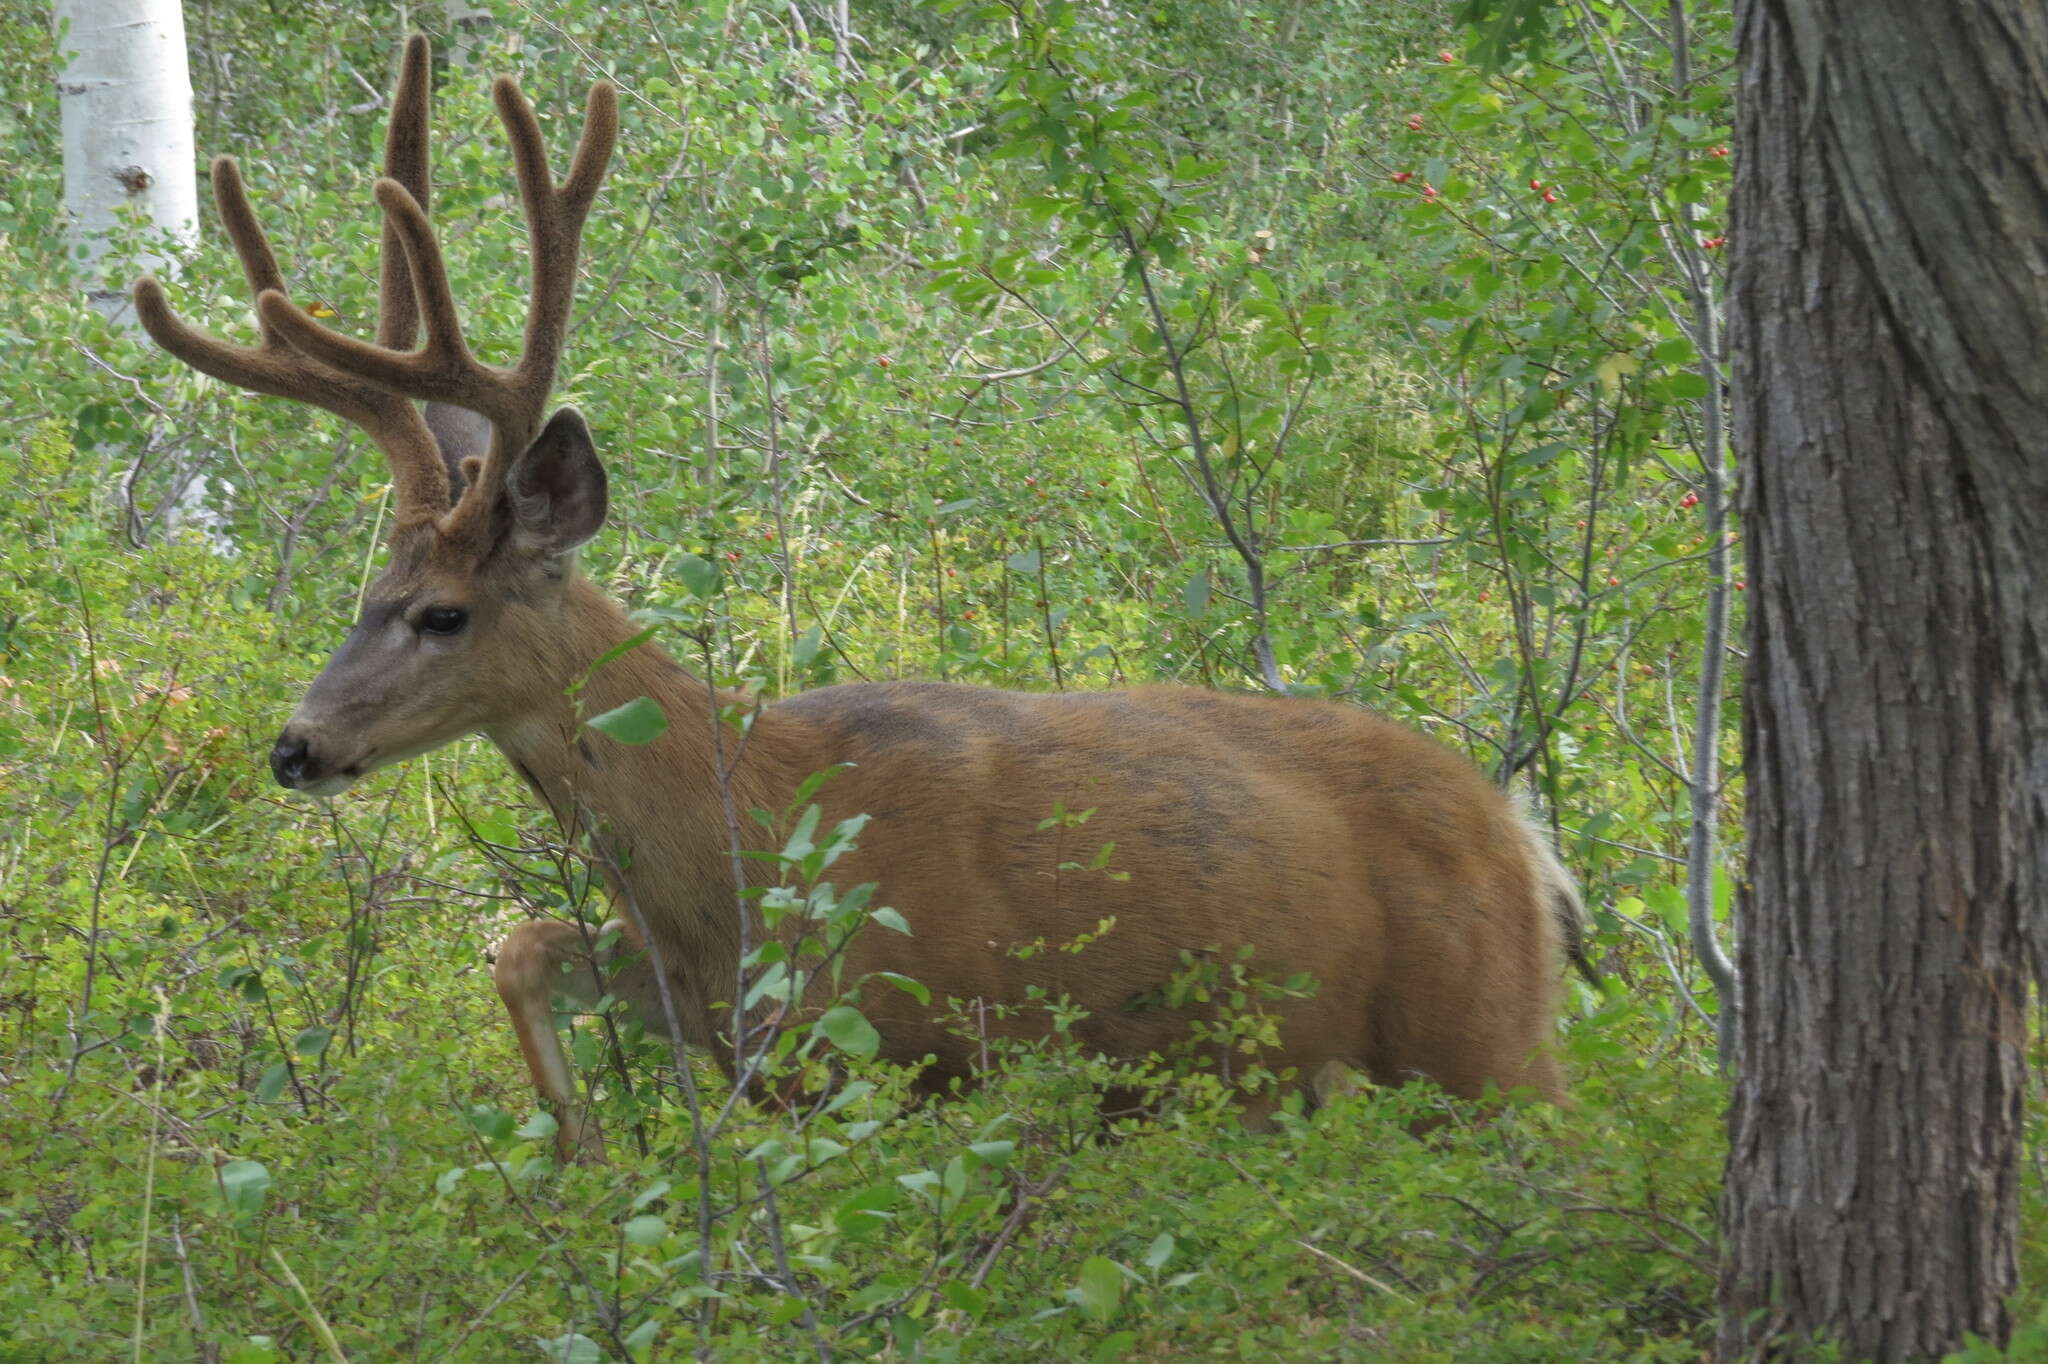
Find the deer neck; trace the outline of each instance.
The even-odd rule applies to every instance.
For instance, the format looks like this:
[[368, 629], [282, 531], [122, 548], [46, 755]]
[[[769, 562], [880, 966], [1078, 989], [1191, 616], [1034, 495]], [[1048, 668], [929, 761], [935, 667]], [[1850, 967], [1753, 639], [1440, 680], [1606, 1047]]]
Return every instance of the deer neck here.
[[[741, 820], [758, 803], [759, 766], [751, 761], [733, 772], [722, 792], [720, 768], [733, 766], [738, 737], [729, 726], [714, 736], [713, 706], [746, 699], [739, 692], [713, 691], [651, 643], [641, 643], [591, 671], [591, 663], [640, 632], [620, 608], [580, 576], [566, 583], [560, 629], [548, 642], [545, 676], [563, 680], [523, 708], [520, 717], [485, 731], [573, 839], [587, 839], [629, 923], [639, 923], [688, 960], [726, 977], [724, 957], [736, 969], [739, 937], [725, 790]], [[624, 744], [587, 727], [586, 720], [641, 697], [654, 700], [667, 720], [666, 730], [645, 744]], [[565, 691], [576, 678], [586, 678], [573, 701]]]

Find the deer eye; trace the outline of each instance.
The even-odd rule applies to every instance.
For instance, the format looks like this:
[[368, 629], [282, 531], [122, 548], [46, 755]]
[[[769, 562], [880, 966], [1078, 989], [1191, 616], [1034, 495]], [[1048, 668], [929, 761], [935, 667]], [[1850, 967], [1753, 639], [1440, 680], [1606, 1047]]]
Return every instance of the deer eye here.
[[445, 636], [457, 634], [467, 625], [468, 613], [461, 608], [442, 606], [429, 608], [420, 615], [418, 628], [424, 633]]

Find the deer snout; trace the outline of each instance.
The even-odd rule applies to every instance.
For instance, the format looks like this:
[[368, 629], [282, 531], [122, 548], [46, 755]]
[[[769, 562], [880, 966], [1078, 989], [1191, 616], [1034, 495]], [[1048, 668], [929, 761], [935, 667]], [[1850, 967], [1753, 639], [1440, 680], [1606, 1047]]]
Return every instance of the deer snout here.
[[279, 738], [271, 750], [270, 763], [273, 774], [279, 784], [289, 789], [298, 788], [319, 767], [304, 737], [287, 730]]
[[347, 787], [358, 774], [358, 769], [341, 767], [329, 756], [322, 753], [304, 734], [287, 727], [271, 750], [270, 763], [274, 778], [284, 787], [318, 795], [331, 795]]

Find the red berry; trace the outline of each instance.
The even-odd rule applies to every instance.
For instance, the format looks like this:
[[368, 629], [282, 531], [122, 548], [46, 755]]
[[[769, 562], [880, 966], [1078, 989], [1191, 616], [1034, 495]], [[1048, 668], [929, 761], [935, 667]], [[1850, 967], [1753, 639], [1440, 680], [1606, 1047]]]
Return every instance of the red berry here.
[[970, 621], [975, 618], [976, 613], [973, 609], [968, 609], [962, 613], [962, 619]]
[[1725, 157], [1729, 155], [1729, 148], [1724, 145], [1713, 147], [1710, 154], [1715, 157]]
[[1028, 488], [1036, 485], [1036, 478], [1028, 475], [1023, 481]]
[[954, 568], [949, 567], [944, 571], [949, 578], [958, 576]]
[[1725, 236], [1715, 236], [1702, 239], [1700, 245], [1705, 249], [1717, 249], [1723, 246], [1726, 240]]
[[1529, 182], [1529, 188], [1533, 191], [1542, 189], [1543, 183], [1540, 178], [1532, 178]]
[[885, 369], [890, 367], [892, 363], [887, 356], [877, 358], [876, 364], [880, 367]]
[[1547, 204], [1553, 204], [1558, 202], [1558, 197], [1554, 192], [1546, 190], [1542, 195], [1542, 201]]
[[1425, 184], [1423, 194], [1425, 200], [1434, 200], [1438, 195], [1437, 189], [1433, 186]]
[[1439, 61], [1445, 64], [1451, 64], [1455, 62], [1455, 57], [1449, 50], [1439, 52]]
[[729, 551], [725, 557], [730, 561], [736, 562], [740, 560], [741, 556], [738, 551]]
[[1611, 576], [1607, 579], [1609, 587], [1617, 587], [1621, 584], [1618, 576]]
[[1418, 132], [1422, 129], [1423, 121], [1422, 115], [1418, 114], [1408, 116], [1407, 123], [1409, 130]]
[[1734, 583], [1734, 589], [1739, 592], [1746, 591], [1746, 581], [1739, 580]]
[[1405, 183], [1412, 178], [1413, 171], [1400, 171], [1392, 174], [1391, 179], [1394, 183], [1400, 184]]

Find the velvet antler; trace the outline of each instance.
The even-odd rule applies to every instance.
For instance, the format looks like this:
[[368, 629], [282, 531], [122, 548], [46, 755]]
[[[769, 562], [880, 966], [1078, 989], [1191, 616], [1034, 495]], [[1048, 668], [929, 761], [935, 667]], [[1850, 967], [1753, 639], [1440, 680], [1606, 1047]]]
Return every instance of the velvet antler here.
[[[391, 467], [397, 503], [395, 526], [444, 515], [450, 503], [450, 485], [437, 445], [416, 407], [403, 396], [306, 355], [259, 315], [261, 338], [257, 347], [234, 344], [194, 328], [175, 315], [158, 281], [144, 276], [133, 288], [139, 321], [158, 344], [190, 366], [239, 387], [319, 406], [361, 426], [385, 452]], [[415, 36], [407, 44], [394, 97], [386, 153], [386, 176], [409, 186], [418, 202], [427, 196], [429, 48], [425, 37]], [[284, 296], [284, 282], [266, 236], [256, 219], [234, 159], [222, 156], [212, 162], [212, 182], [221, 219], [242, 264], [252, 294]], [[412, 286], [389, 230], [383, 248], [378, 334], [402, 345], [410, 339], [417, 315]]]
[[[155, 279], [140, 279], [133, 290], [139, 317], [157, 343], [198, 370], [242, 387], [323, 407], [363, 427], [388, 455], [397, 494], [397, 527], [435, 519], [449, 532], [483, 528], [497, 502], [508, 468], [539, 430], [567, 334], [582, 227], [609, 162], [617, 134], [616, 95], [608, 82], [591, 89], [584, 130], [565, 182], [554, 185], [537, 117], [511, 78], [501, 77], [492, 86], [495, 105], [506, 129], [529, 227], [532, 285], [522, 355], [510, 368], [476, 360], [465, 342], [441, 252], [428, 215], [428, 42], [417, 34], [407, 42], [386, 145], [385, 171], [373, 190], [383, 213], [378, 325], [374, 344], [331, 331], [289, 299], [267, 239], [256, 219], [232, 158], [213, 162], [215, 198], [256, 300], [261, 339], [255, 348], [224, 342], [177, 319]], [[441, 451], [414, 400], [452, 404], [484, 416], [494, 428], [489, 454], [455, 500]], [[422, 326], [425, 337], [417, 351], [410, 346]]]
[[512, 79], [501, 76], [493, 85], [494, 102], [507, 132], [529, 229], [532, 278], [524, 346], [519, 361], [505, 368], [478, 361], [466, 343], [437, 239], [422, 204], [407, 186], [388, 176], [374, 187], [387, 230], [404, 256], [425, 337], [417, 351], [383, 341], [370, 344], [332, 331], [277, 290], [262, 290], [257, 305], [265, 327], [323, 365], [394, 393], [463, 407], [485, 416], [495, 428], [489, 454], [442, 525], [451, 533], [483, 528], [496, 505], [508, 468], [540, 429], [566, 338], [582, 229], [617, 139], [616, 96], [609, 82], [592, 86], [584, 127], [567, 179], [558, 187], [553, 182], [537, 118]]

